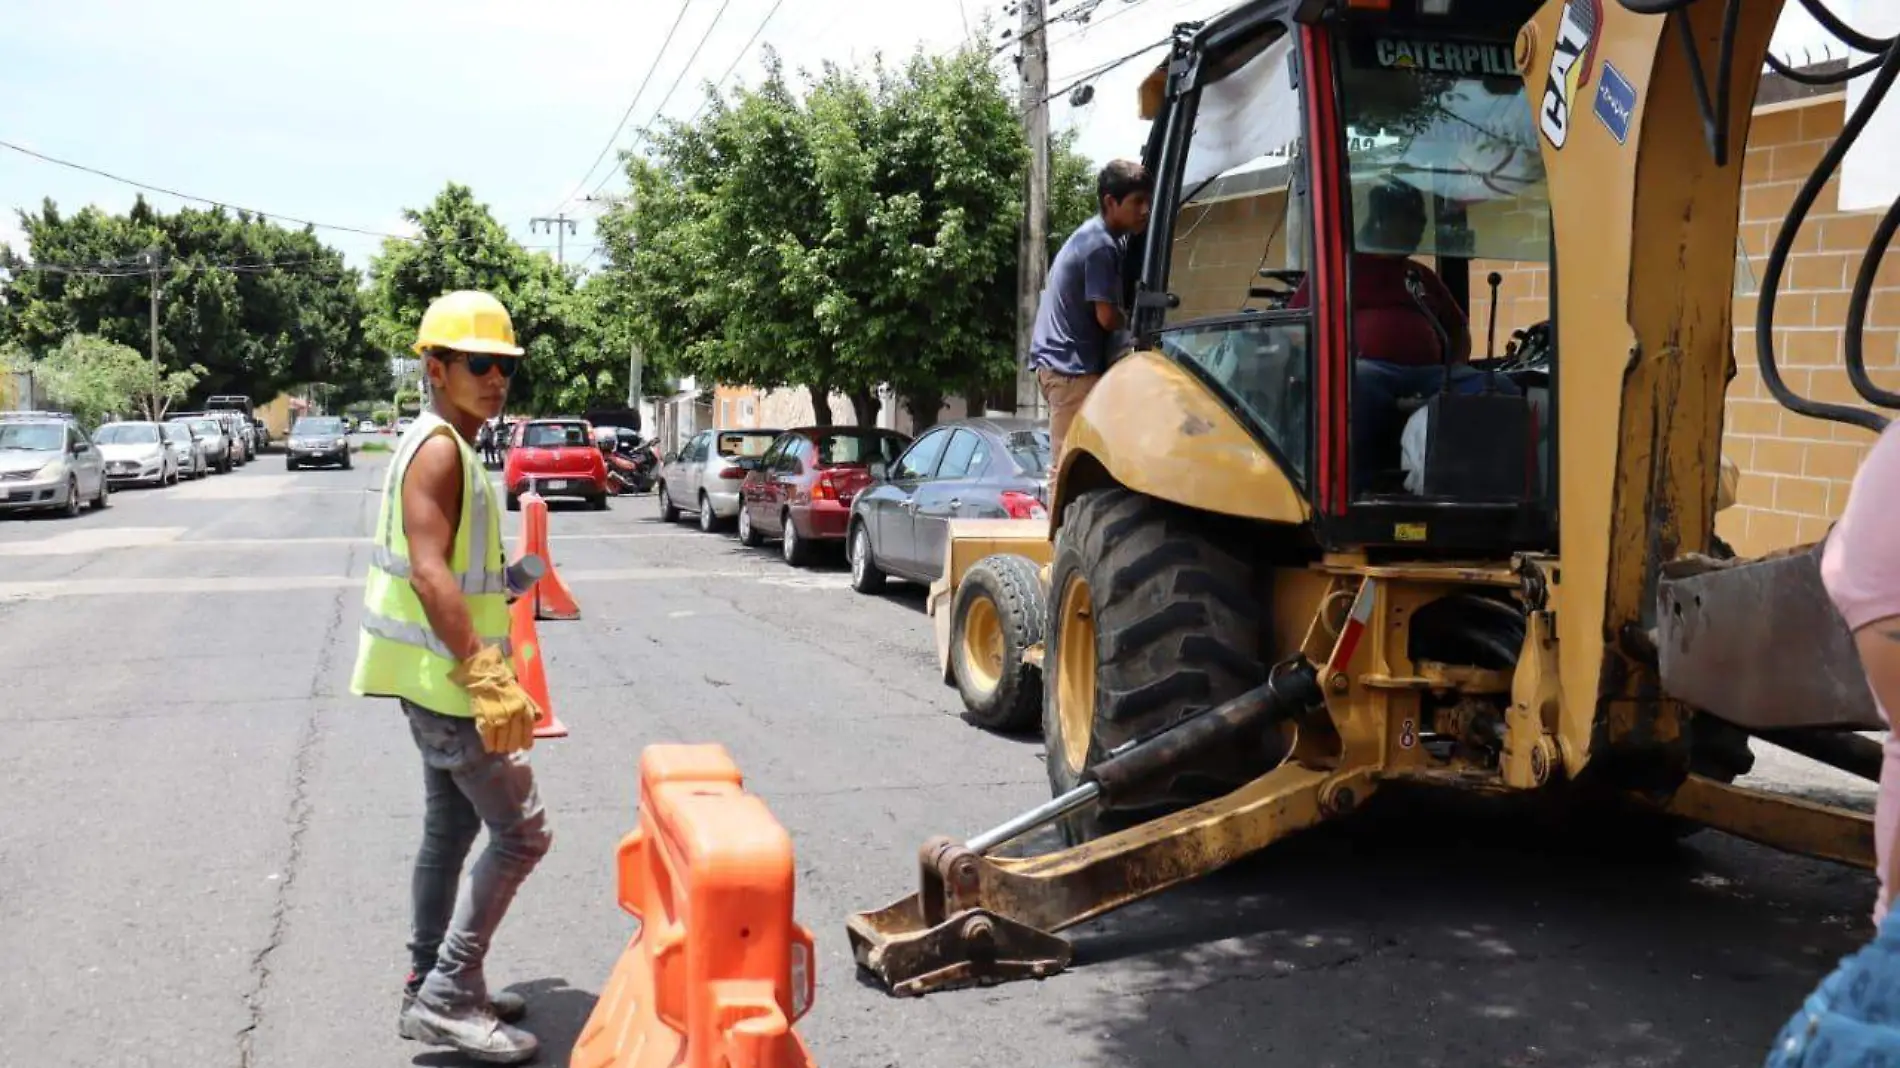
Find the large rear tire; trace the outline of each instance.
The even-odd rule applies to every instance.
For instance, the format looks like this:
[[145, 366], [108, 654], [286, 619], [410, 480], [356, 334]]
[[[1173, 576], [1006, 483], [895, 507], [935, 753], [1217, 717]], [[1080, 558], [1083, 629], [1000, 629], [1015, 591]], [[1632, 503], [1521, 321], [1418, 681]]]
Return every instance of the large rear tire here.
[[[1242, 694], [1266, 682], [1265, 610], [1255, 602], [1258, 577], [1252, 564], [1229, 550], [1206, 517], [1124, 489], [1089, 492], [1071, 504], [1057, 537], [1048, 597], [1051, 610], [1045, 647], [1043, 721], [1047, 769], [1053, 795], [1079, 786], [1083, 774], [1115, 747]], [[1270, 768], [1280, 757], [1264, 739], [1177, 772], [1129, 800], [1106, 822], [1098, 812], [1072, 817], [1062, 828], [1072, 844], [1096, 837], [1137, 814], [1192, 803], [1231, 790]]]

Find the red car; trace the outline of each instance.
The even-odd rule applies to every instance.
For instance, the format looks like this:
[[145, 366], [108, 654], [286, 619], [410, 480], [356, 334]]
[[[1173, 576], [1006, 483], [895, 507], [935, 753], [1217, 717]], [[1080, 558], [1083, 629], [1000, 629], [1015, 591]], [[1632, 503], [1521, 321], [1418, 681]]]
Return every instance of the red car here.
[[890, 465], [909, 443], [909, 436], [889, 430], [827, 426], [786, 430], [761, 456], [738, 461], [747, 472], [742, 485], [738, 523], [741, 542], [755, 548], [771, 537], [780, 537], [785, 560], [797, 567], [806, 564], [819, 543], [844, 541], [854, 496], [873, 481], [869, 464]]
[[521, 422], [514, 425], [502, 477], [508, 511], [518, 511], [520, 497], [532, 484], [536, 493], [547, 499], [566, 498], [588, 500], [597, 511], [608, 508], [607, 468], [590, 424], [583, 420], [559, 418]]

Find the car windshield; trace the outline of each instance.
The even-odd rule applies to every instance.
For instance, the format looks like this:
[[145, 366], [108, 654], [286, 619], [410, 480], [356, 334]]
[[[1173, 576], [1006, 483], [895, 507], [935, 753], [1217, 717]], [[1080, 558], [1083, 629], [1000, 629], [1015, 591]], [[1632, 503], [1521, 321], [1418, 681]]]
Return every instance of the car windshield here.
[[716, 446], [718, 455], [723, 458], [754, 457], [762, 455], [778, 436], [778, 431], [763, 430], [757, 431], [723, 432], [717, 435]]
[[[1545, 262], [1549, 255], [1550, 217], [1547, 181], [1534, 118], [1509, 42], [1424, 39], [1387, 35], [1354, 37], [1342, 81], [1355, 218], [1362, 222], [1355, 239], [1359, 252]], [[1392, 205], [1402, 195], [1417, 204], [1404, 219], [1380, 218], [1377, 205]]]
[[46, 423], [0, 423], [0, 450], [44, 452], [56, 452], [61, 448], [64, 438], [64, 428], [58, 424]]
[[158, 428], [152, 424], [115, 424], [102, 427], [93, 435], [96, 442], [103, 445], [108, 444], [131, 445], [159, 443], [160, 438]]
[[334, 436], [345, 433], [341, 420], [330, 418], [313, 418], [300, 421], [292, 432], [299, 437]]
[[905, 439], [891, 435], [863, 434], [829, 434], [817, 439], [818, 463], [825, 465], [860, 465], [878, 461], [887, 465], [894, 462], [907, 443]]
[[1011, 432], [1006, 439], [1007, 450], [1021, 471], [1029, 475], [1042, 475], [1048, 472], [1052, 449], [1049, 434], [1045, 429]]
[[223, 432], [221, 426], [215, 419], [201, 419], [193, 421], [192, 425], [203, 435], [218, 436]]
[[524, 445], [533, 448], [549, 448], [580, 447], [589, 445], [589, 435], [586, 427], [578, 423], [539, 423], [529, 425], [524, 431]]

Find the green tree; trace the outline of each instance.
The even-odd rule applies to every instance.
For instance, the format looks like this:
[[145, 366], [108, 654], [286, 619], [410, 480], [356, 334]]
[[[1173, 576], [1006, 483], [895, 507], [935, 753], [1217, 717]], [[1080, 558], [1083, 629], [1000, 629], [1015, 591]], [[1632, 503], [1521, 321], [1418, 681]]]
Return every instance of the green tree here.
[[240, 393], [264, 400], [302, 383], [348, 378], [374, 369], [364, 362], [357, 275], [345, 267], [340, 253], [321, 244], [308, 229], [292, 231], [241, 213], [187, 209], [169, 215], [156, 211], [140, 198], [126, 215], [112, 216], [92, 206], [66, 216], [48, 199], [37, 213], [19, 213], [32, 262], [0, 247], [0, 270], [6, 271], [0, 337], [36, 354], [49, 353], [74, 333], [92, 335], [148, 353], [152, 347], [151, 298], [157, 295], [157, 351], [162, 367], [199, 367], [190, 393]]
[[204, 370], [198, 366], [161, 373], [155, 381], [152, 362], [133, 348], [93, 336], [76, 334], [70, 335], [33, 368], [48, 396], [90, 426], [110, 416], [130, 416], [137, 412], [150, 419], [162, 419], [169, 407], [190, 393]]

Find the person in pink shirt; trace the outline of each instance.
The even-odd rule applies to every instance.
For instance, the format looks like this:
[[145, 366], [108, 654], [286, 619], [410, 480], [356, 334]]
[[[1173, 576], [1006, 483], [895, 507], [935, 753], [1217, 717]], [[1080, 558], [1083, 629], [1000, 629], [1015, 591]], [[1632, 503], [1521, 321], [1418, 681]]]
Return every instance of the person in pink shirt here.
[[[1900, 706], [1900, 428], [1883, 433], [1856, 475], [1844, 515], [1829, 534], [1822, 561], [1823, 578], [1831, 598], [1855, 636], [1863, 667], [1883, 720], [1892, 726], [1891, 710]], [[1875, 813], [1875, 844], [1880, 888], [1873, 915], [1877, 926], [1884, 918], [1893, 897], [1893, 841], [1900, 824], [1900, 743], [1890, 731], [1883, 744], [1884, 756]]]
[[[1876, 935], [1868, 945], [1843, 959], [1780, 1030], [1768, 1052], [1763, 1068], [1876, 1068], [1900, 1064], [1900, 919], [1888, 922], [1894, 886], [1894, 836], [1900, 824], [1900, 748], [1891, 731], [1883, 744], [1884, 755], [1876, 803], [1875, 841], [1879, 886], [1874, 912]], [[1883, 720], [1892, 727], [1891, 709], [1900, 708], [1900, 427], [1883, 434], [1856, 475], [1845, 514], [1829, 534], [1823, 553], [1822, 573], [1829, 595], [1854, 635], [1864, 670]]]

